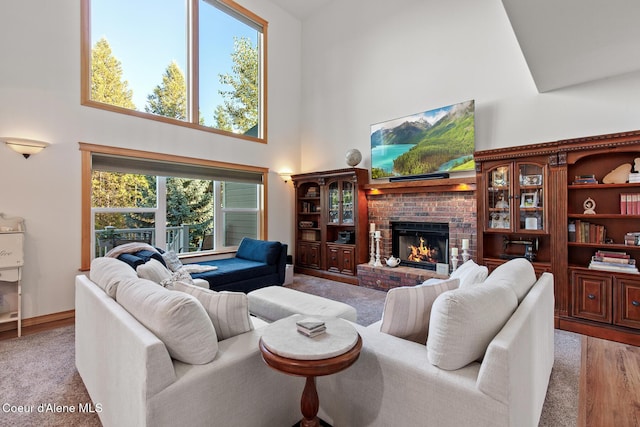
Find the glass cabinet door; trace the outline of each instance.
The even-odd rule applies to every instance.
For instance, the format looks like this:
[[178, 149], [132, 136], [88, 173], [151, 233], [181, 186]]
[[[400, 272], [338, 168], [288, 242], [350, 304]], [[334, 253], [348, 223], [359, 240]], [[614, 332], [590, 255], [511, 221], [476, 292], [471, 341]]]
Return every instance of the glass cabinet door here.
[[334, 224], [338, 224], [340, 221], [340, 196], [339, 185], [337, 181], [329, 184], [328, 191], [328, 222]]
[[487, 179], [488, 185], [488, 195], [487, 205], [488, 213], [487, 217], [488, 224], [486, 225], [488, 229], [497, 229], [502, 230], [511, 228], [511, 206], [512, 202], [511, 183], [511, 170], [509, 165], [502, 165], [489, 170]]
[[354, 224], [354, 205], [353, 201], [354, 197], [354, 184], [351, 182], [342, 182], [342, 223], [347, 224]]
[[545, 229], [544, 194], [545, 165], [527, 163], [519, 163], [516, 168], [518, 176], [518, 183], [519, 191], [515, 194], [519, 194], [519, 202], [517, 223], [518, 231], [541, 231]]

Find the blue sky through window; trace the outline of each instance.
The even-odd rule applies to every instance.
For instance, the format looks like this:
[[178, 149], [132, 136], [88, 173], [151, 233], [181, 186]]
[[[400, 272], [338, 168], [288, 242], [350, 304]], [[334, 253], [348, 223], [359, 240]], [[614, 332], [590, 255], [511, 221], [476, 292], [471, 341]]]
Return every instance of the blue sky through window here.
[[[152, 93], [154, 88], [162, 82], [162, 76], [171, 62], [175, 61], [187, 78], [187, 0], [91, 0], [91, 47], [103, 36], [109, 42], [113, 54], [122, 64], [123, 76], [133, 91], [133, 100], [137, 110], [144, 111], [148, 94]], [[221, 73], [229, 73], [233, 64], [231, 59], [234, 37], [248, 37], [257, 46], [258, 35], [256, 31], [201, 0], [199, 4], [201, 18], [200, 31], [201, 44], [200, 55], [200, 111], [207, 125], [213, 125], [213, 110], [223, 101], [218, 92], [222, 88], [217, 77]]]

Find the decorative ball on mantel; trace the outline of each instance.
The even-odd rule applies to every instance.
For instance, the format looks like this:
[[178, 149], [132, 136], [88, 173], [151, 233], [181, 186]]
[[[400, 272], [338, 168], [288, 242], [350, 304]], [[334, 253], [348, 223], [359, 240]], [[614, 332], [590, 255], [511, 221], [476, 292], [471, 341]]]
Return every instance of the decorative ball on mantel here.
[[346, 162], [348, 166], [354, 167], [358, 165], [361, 161], [362, 160], [362, 156], [361, 152], [357, 149], [351, 149], [347, 151], [346, 156]]

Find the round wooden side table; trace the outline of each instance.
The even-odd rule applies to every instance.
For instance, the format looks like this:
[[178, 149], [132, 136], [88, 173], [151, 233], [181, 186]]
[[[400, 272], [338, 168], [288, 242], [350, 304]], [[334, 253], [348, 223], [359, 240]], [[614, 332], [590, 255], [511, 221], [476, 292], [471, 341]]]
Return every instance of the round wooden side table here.
[[307, 377], [301, 400], [301, 409], [303, 416], [300, 425], [304, 427], [320, 426], [317, 414], [319, 407], [319, 398], [317, 393], [315, 381], [316, 377], [336, 373], [349, 367], [358, 359], [362, 346], [362, 340], [353, 326], [343, 319], [331, 318], [320, 318], [326, 323], [326, 332], [310, 339], [297, 331], [295, 322], [310, 316], [295, 315], [277, 321], [267, 326], [259, 342], [259, 346], [263, 359], [270, 367], [287, 374]]

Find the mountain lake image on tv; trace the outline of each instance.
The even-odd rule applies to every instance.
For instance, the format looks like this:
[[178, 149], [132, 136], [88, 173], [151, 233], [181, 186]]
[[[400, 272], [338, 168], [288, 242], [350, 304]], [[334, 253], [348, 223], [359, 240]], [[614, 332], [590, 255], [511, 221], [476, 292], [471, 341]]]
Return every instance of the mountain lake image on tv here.
[[371, 126], [371, 155], [372, 179], [378, 179], [474, 170], [475, 166], [473, 158], [475, 137], [474, 126], [474, 100], [464, 102], [380, 123]]

